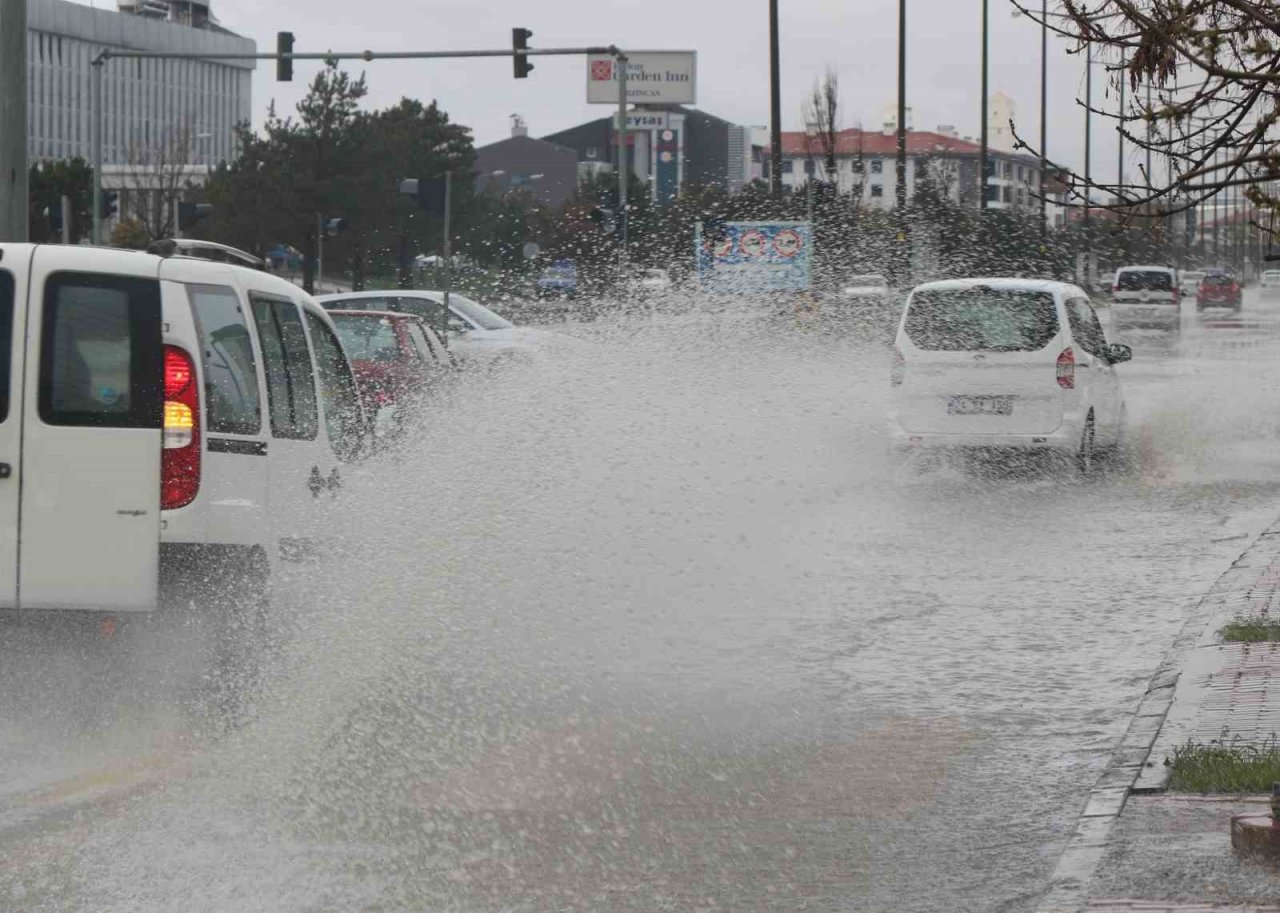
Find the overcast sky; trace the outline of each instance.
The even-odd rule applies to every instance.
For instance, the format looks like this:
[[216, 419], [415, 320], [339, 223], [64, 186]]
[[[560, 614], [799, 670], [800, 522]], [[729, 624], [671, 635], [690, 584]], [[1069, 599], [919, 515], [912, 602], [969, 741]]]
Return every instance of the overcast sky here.
[[[695, 49], [698, 53], [698, 108], [741, 125], [765, 125], [769, 121], [767, 0], [342, 0], [212, 0], [214, 14], [230, 29], [253, 38], [262, 51], [274, 50], [276, 30], [294, 31], [297, 51], [509, 48], [512, 26], [531, 28], [533, 47], [609, 44], [641, 49]], [[533, 136], [545, 135], [608, 113], [606, 107], [585, 104], [585, 62], [580, 58], [539, 58], [528, 80], [514, 80], [509, 58], [446, 61], [376, 62], [361, 67], [368, 73], [370, 106], [387, 106], [405, 95], [438, 100], [454, 121], [472, 127], [478, 145], [508, 136], [510, 113], [524, 114]], [[799, 129], [802, 98], [828, 65], [838, 69], [842, 93], [843, 125], [874, 129], [896, 92], [897, 4], [894, 0], [781, 0], [783, 129]], [[908, 0], [908, 97], [917, 130], [953, 123], [963, 135], [977, 136], [980, 116], [980, 0]], [[1015, 18], [1008, 0], [990, 0], [991, 42], [990, 85], [1015, 99], [1019, 130], [1036, 136], [1039, 120], [1039, 27], [1025, 18]], [[1083, 163], [1084, 116], [1075, 100], [1083, 85], [1082, 57], [1067, 55], [1065, 42], [1051, 38], [1049, 62], [1049, 154], [1078, 167]], [[275, 83], [273, 63], [263, 62], [254, 78], [254, 121], [260, 123], [270, 100], [290, 112], [319, 64], [298, 62], [294, 84]], [[1095, 121], [1093, 153], [1096, 179], [1111, 180], [1116, 170], [1116, 139], [1112, 125]], [[1105, 73], [1095, 69], [1095, 89], [1101, 91]]]

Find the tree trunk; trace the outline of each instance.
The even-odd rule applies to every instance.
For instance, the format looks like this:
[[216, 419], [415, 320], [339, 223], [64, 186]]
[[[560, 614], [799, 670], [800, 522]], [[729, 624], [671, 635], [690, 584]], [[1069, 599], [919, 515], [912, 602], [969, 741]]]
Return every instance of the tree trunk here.
[[309, 294], [314, 294], [316, 276], [315, 274], [317, 247], [316, 238], [314, 232], [307, 232], [304, 237], [303, 256], [303, 289]]

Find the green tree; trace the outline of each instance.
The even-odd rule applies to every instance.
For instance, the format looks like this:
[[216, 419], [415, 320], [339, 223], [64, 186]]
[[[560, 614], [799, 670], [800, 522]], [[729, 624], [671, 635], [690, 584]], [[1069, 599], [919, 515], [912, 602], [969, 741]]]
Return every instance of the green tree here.
[[70, 241], [75, 244], [90, 234], [92, 219], [92, 170], [82, 158], [77, 157], [72, 159], [38, 163], [31, 166], [29, 180], [28, 226], [30, 239], [34, 242], [55, 242], [61, 240], [61, 233], [54, 226], [61, 213], [61, 197], [65, 195], [71, 200], [71, 214]]

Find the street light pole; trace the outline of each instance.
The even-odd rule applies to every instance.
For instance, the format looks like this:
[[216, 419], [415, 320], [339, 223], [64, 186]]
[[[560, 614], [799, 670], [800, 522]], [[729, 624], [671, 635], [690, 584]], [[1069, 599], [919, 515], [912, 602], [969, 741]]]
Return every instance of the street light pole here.
[[981, 68], [981, 99], [980, 140], [980, 173], [979, 178], [980, 200], [980, 210], [985, 211], [988, 207], [988, 117], [988, 10], [989, 0], [982, 0]]
[[103, 83], [106, 60], [100, 56], [92, 61], [91, 68], [93, 107], [91, 123], [92, 158], [92, 235], [91, 240], [94, 245], [103, 244], [102, 231], [101, 199], [102, 193], [103, 125]]
[[1091, 227], [1091, 120], [1092, 94], [1091, 90], [1092, 78], [1092, 45], [1090, 40], [1086, 45], [1086, 93], [1084, 169], [1085, 191], [1083, 214], [1085, 241], [1084, 283], [1087, 290], [1092, 288], [1092, 267], [1093, 247]]
[[780, 53], [778, 0], [769, 0], [770, 77], [770, 97], [771, 125], [770, 148], [770, 182], [771, 194], [775, 200], [780, 200], [782, 195], [781, 103], [780, 92]]
[[1042, 245], [1047, 237], [1048, 217], [1045, 184], [1048, 163], [1047, 156], [1047, 0], [1042, 0], [1041, 68], [1040, 106], [1040, 226]]
[[906, 183], [907, 159], [906, 88], [906, 37], [907, 15], [906, 0], [899, 0], [898, 94], [897, 105], [896, 209], [898, 228], [898, 243], [901, 247], [899, 261], [899, 282], [910, 270], [911, 256], [906, 221], [907, 188]]

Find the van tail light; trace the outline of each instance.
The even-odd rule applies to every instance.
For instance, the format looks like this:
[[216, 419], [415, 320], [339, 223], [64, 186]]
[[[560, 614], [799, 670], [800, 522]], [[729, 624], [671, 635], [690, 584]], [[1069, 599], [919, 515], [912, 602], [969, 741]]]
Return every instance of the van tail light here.
[[1112, 289], [1113, 294], [1118, 292], [1122, 290], [1121, 289], [1119, 285], [1115, 284]]
[[163, 419], [161, 478], [161, 509], [176, 509], [191, 503], [199, 491], [201, 467], [200, 405], [193, 361], [189, 354], [176, 346], [167, 345], [164, 349], [164, 391], [165, 397]]
[[1064, 389], [1075, 389], [1075, 359], [1073, 349], [1069, 347], [1058, 356], [1056, 364], [1056, 377], [1058, 385]]
[[906, 364], [905, 359], [900, 349], [896, 347], [894, 349], [894, 360], [891, 372], [891, 386], [897, 387], [903, 384], [905, 378]]

